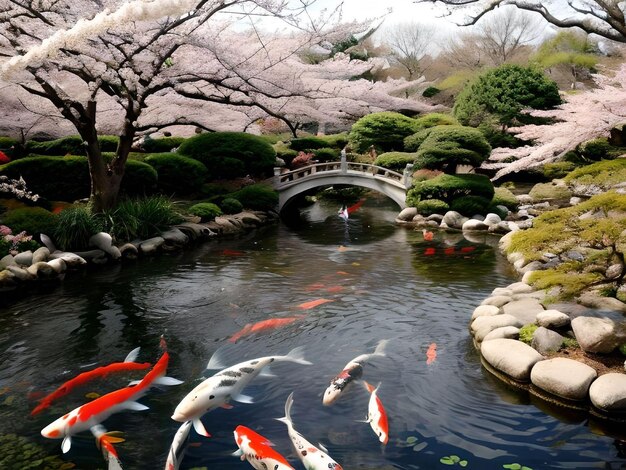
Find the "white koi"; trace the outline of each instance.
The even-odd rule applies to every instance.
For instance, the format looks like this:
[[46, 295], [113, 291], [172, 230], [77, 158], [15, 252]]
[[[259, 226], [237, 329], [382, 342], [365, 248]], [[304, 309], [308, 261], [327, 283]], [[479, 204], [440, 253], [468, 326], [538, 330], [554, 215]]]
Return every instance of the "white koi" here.
[[361, 378], [363, 373], [363, 367], [367, 361], [376, 356], [386, 357], [384, 350], [388, 340], [380, 340], [373, 353], [359, 355], [346, 364], [342, 371], [332, 379], [329, 385], [323, 395], [323, 405], [328, 406], [332, 405], [340, 397], [341, 393], [349, 389], [352, 383], [356, 380]]
[[386, 412], [380, 399], [377, 394], [380, 384], [380, 382], [376, 388], [364, 381], [363, 382], [364, 386], [370, 394], [370, 400], [369, 400], [367, 417], [365, 422], [368, 422], [381, 443], [387, 444], [389, 434], [388, 421]]
[[182, 461], [184, 454], [184, 449], [181, 450], [188, 437], [192, 425], [192, 421], [186, 421], [180, 426], [175, 435], [169, 450], [165, 468], [165, 470], [178, 470], [181, 461]]
[[300, 459], [307, 470], [343, 470], [341, 465], [335, 461], [323, 450], [313, 445], [300, 434], [293, 426], [290, 413], [293, 402], [293, 391], [287, 399], [285, 405], [285, 416], [277, 419], [287, 425], [289, 437], [291, 438], [293, 446]]
[[[312, 363], [304, 359], [302, 353], [302, 347], [298, 347], [289, 352], [286, 356], [270, 356], [249, 360], [224, 369], [204, 381], [197, 386], [183, 398], [174, 411], [172, 419], [179, 422], [192, 421], [195, 430], [199, 434], [209, 437], [209, 433], [205, 429], [200, 419], [202, 415], [219, 407], [230, 408], [229, 402], [233, 400], [244, 403], [254, 403], [252, 398], [241, 393], [244, 388], [256, 377], [261, 374], [264, 368], [274, 362], [287, 361], [310, 366]], [[206, 368], [217, 368], [222, 366], [214, 355]]]

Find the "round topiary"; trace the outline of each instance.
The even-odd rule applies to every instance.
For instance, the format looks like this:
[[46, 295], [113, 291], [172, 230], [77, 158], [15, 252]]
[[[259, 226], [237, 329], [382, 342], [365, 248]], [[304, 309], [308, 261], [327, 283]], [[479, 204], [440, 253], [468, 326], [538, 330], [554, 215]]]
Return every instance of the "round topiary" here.
[[325, 147], [323, 148], [316, 149], [312, 151], [315, 159], [320, 162], [324, 162], [335, 161], [339, 160], [340, 155], [340, 151], [332, 148]]
[[303, 137], [301, 138], [295, 138], [290, 141], [290, 149], [297, 151], [305, 151], [323, 148], [328, 146], [327, 142], [321, 138], [315, 137]]
[[156, 189], [158, 176], [156, 170], [150, 165], [146, 163], [134, 160], [128, 160], [125, 166], [125, 170], [123, 178], [121, 182], [120, 193], [130, 196], [142, 196], [152, 194]]
[[30, 235], [34, 235], [42, 233], [49, 234], [53, 233], [57, 218], [54, 214], [40, 207], [24, 207], [10, 211], [3, 215], [2, 223], [10, 228], [14, 234], [24, 231]]
[[419, 130], [433, 127], [443, 125], [461, 125], [455, 117], [448, 114], [438, 113], [430, 113], [423, 116], [421, 116], [415, 119], [416, 127]]
[[404, 150], [404, 139], [417, 131], [415, 120], [399, 113], [391, 112], [381, 112], [368, 115], [358, 120], [353, 126], [349, 134], [349, 141], [354, 150], [358, 152], [364, 152], [372, 145], [377, 149], [384, 152]]
[[234, 160], [239, 160], [243, 166], [237, 169], [238, 175], [228, 174], [228, 178], [249, 175], [270, 175], [274, 166], [276, 157], [276, 152], [266, 140], [260, 137], [245, 133], [226, 132], [218, 133], [204, 133], [188, 139], [180, 145], [178, 153], [200, 161], [206, 166], [213, 178], [224, 178], [223, 174], [232, 166]]
[[413, 164], [415, 160], [416, 155], [415, 153], [397, 152], [388, 152], [382, 154], [378, 156], [374, 162], [374, 165], [381, 166], [385, 168], [391, 169], [395, 171], [401, 171], [405, 169], [407, 164]]
[[483, 197], [478, 196], [468, 195], [453, 200], [450, 204], [450, 209], [468, 217], [478, 214], [484, 215], [487, 214], [491, 201]]
[[172, 150], [179, 147], [186, 139], [182, 137], [162, 137], [164, 138], [151, 139], [145, 139], [141, 146], [144, 151], [151, 154], [156, 153], [167, 153], [172, 152]]
[[239, 213], [243, 210], [243, 206], [239, 200], [230, 197], [225, 199], [221, 202], [220, 206], [224, 214], [235, 214]]
[[194, 205], [189, 208], [189, 212], [194, 215], [201, 217], [201, 221], [204, 222], [211, 221], [215, 219], [215, 217], [222, 215], [222, 211], [216, 204], [210, 203], [199, 203]]
[[279, 201], [278, 194], [272, 187], [262, 184], [255, 184], [253, 185], [247, 186], [229, 195], [231, 197], [236, 199], [246, 208], [254, 210], [271, 210], [275, 209]]
[[445, 214], [450, 208], [449, 204], [443, 201], [436, 199], [428, 199], [417, 202], [415, 206], [419, 214], [424, 216], [428, 216], [434, 214]]
[[436, 127], [429, 128], [425, 128], [409, 136], [404, 139], [404, 146], [406, 151], [415, 152], [418, 150], [421, 145]]
[[476, 174], [464, 174], [454, 175], [442, 174], [434, 178], [416, 183], [407, 193], [407, 204], [414, 207], [420, 200], [433, 199], [443, 200], [449, 204], [456, 199], [467, 196], [479, 196], [485, 199], [490, 203], [494, 194], [494, 188], [492, 183], [487, 176]]
[[199, 191], [203, 184], [207, 175], [207, 169], [202, 163], [197, 160], [173, 153], [160, 153], [146, 156], [144, 162], [150, 165], [157, 171], [158, 177], [157, 184], [160, 191], [167, 194], [172, 194], [187, 195]]

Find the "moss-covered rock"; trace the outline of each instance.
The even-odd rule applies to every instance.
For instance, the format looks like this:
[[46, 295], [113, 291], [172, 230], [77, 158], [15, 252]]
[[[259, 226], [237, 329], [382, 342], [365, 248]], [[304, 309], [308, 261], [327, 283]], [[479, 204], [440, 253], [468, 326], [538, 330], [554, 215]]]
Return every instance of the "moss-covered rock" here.
[[496, 187], [495, 190], [494, 196], [492, 200], [492, 205], [502, 205], [513, 211], [517, 209], [519, 204], [514, 194], [508, 189], [504, 187]]
[[573, 194], [565, 184], [559, 184], [552, 182], [550, 183], [538, 183], [530, 190], [529, 194], [535, 201], [556, 200], [569, 200]]
[[626, 182], [626, 159], [622, 158], [621, 159], [602, 161], [576, 169], [570, 173], [564, 178], [564, 182], [571, 187], [575, 194], [590, 195], [609, 190], [618, 184]]

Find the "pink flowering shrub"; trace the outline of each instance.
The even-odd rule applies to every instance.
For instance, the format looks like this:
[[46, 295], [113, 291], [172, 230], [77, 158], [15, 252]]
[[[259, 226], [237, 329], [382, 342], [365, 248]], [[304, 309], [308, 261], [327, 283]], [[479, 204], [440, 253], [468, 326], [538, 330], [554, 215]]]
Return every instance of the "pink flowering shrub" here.
[[313, 164], [313, 160], [314, 156], [313, 153], [308, 153], [300, 151], [296, 157], [292, 161], [291, 166], [293, 170], [297, 169]]
[[32, 236], [23, 231], [14, 235], [11, 229], [5, 225], [0, 225], [0, 258], [5, 256], [8, 254], [15, 255], [20, 252], [35, 249], [39, 246], [32, 238]]

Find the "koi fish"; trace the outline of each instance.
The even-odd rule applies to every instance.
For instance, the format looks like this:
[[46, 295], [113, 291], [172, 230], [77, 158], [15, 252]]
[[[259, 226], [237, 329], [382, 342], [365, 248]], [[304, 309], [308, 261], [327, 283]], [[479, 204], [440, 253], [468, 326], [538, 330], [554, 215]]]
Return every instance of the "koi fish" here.
[[267, 330], [279, 328], [290, 324], [304, 317], [304, 315], [299, 315], [294, 317], [272, 318], [252, 324], [246, 324], [243, 329], [242, 329], [229, 338], [229, 342], [237, 342], [241, 337]]
[[225, 256], [241, 256], [245, 255], [245, 253], [241, 251], [236, 250], [224, 249], [222, 253]]
[[[244, 403], [253, 403], [253, 398], [240, 393], [256, 376], [260, 375], [265, 367], [274, 362], [287, 361], [310, 366], [312, 363], [304, 359], [302, 353], [302, 347], [297, 347], [284, 356], [270, 356], [249, 360], [224, 369], [202, 382], [186, 395], [177, 406], [172, 416], [173, 420], [180, 422], [191, 420], [197, 433], [206, 437], [210, 436], [204, 427], [200, 419], [202, 415], [219, 407], [230, 408], [229, 402], [233, 400]], [[218, 355], [214, 353], [206, 369], [218, 369], [224, 367]], [[264, 376], [272, 376], [266, 370]]]
[[293, 404], [293, 391], [288, 397], [285, 404], [285, 416], [277, 419], [287, 425], [289, 437], [291, 438], [293, 446], [304, 466], [308, 470], [343, 470], [341, 465], [336, 462], [326, 453], [326, 449], [321, 449], [316, 447], [303, 437], [293, 426], [290, 414], [291, 408]]
[[346, 364], [341, 372], [335, 377], [331, 381], [323, 395], [323, 405], [330, 406], [338, 399], [342, 392], [348, 389], [354, 380], [361, 378], [363, 371], [363, 367], [368, 360], [375, 356], [386, 356], [384, 352], [388, 340], [380, 340], [373, 353], [359, 355]]
[[426, 241], [432, 241], [434, 236], [433, 232], [425, 229], [422, 230], [423, 238]]
[[456, 247], [448, 247], [444, 249], [444, 254], [446, 255], [450, 255], [454, 254], [455, 248]]
[[240, 449], [232, 455], [240, 457], [242, 461], [246, 460], [257, 470], [295, 470], [288, 462], [285, 458], [271, 447], [272, 444], [266, 438], [247, 427], [240, 425], [234, 431], [235, 442]]
[[339, 217], [341, 218], [345, 221], [347, 221], [349, 217], [349, 213], [346, 207], [344, 205], [338, 212]]
[[334, 301], [330, 299], [326, 299], [320, 298], [322, 299], [318, 299], [311, 301], [303, 303], [297, 306], [297, 308], [304, 310], [310, 309], [315, 307], [326, 303], [332, 302]]
[[184, 454], [184, 449], [182, 449], [184, 443], [187, 439], [192, 425], [192, 421], [186, 421], [180, 426], [175, 435], [169, 450], [167, 459], [166, 461], [165, 470], [178, 470], [181, 461], [182, 461]]
[[349, 275], [349, 273], [344, 271], [337, 271], [337, 274], [340, 275], [344, 276]]
[[135, 401], [147, 392], [149, 388], [156, 384], [169, 385], [175, 385], [183, 382], [165, 376], [169, 360], [169, 356], [166, 351], [155, 365], [137, 385], [131, 386], [116, 390], [74, 409], [45, 427], [41, 432], [42, 437], [54, 439], [63, 439], [62, 444], [63, 454], [71, 449], [71, 436], [91, 428], [101, 423], [113, 414], [127, 409], [130, 410], [141, 411], [149, 408]]
[[424, 255], [429, 256], [431, 256], [435, 254], [435, 248], [429, 247], [430, 248], [426, 248], [424, 252]]
[[345, 288], [342, 286], [333, 286], [326, 288], [326, 291], [330, 293], [335, 293], [342, 292]]
[[108, 470], [122, 470], [120, 459], [113, 445], [115, 443], [124, 442], [125, 440], [117, 435], [120, 433], [112, 432], [107, 432], [105, 428], [99, 424], [91, 428], [91, 431], [95, 438], [97, 447], [101, 450], [104, 458], [108, 465]]
[[360, 208], [363, 204], [365, 201], [365, 199], [360, 199], [358, 202], [351, 206], [347, 208], [348, 215], [354, 212]]
[[370, 394], [370, 398], [368, 406], [368, 413], [365, 422], [368, 422], [382, 444], [387, 444], [389, 432], [387, 415], [382, 403], [377, 394], [380, 384], [380, 382], [376, 388], [364, 381], [364, 385], [366, 389]]
[[50, 406], [56, 400], [68, 394], [75, 388], [97, 378], [105, 377], [109, 374], [119, 372], [123, 372], [137, 370], [144, 370], [151, 367], [151, 363], [138, 363], [134, 362], [139, 353], [140, 348], [136, 348], [128, 354], [124, 361], [120, 363], [114, 363], [91, 370], [80, 374], [63, 384], [51, 393], [40, 400], [39, 404], [31, 411], [31, 416], [34, 416]]
[[308, 285], [305, 290], [307, 291], [311, 291], [318, 290], [324, 288], [324, 284], [320, 283], [316, 283]]
[[433, 363], [436, 359], [437, 355], [437, 344], [435, 343], [431, 343], [426, 353], [427, 359], [426, 363], [429, 364]]
[[460, 253], [469, 253], [473, 252], [476, 248], [473, 246], [469, 246], [467, 247], [462, 247], [460, 251], [462, 252]]

